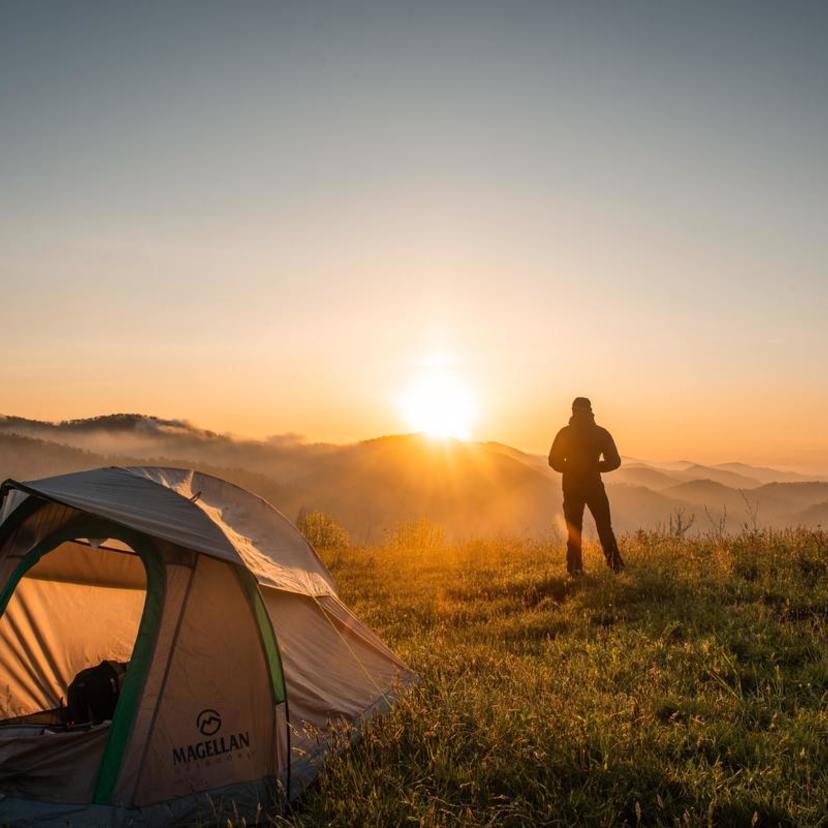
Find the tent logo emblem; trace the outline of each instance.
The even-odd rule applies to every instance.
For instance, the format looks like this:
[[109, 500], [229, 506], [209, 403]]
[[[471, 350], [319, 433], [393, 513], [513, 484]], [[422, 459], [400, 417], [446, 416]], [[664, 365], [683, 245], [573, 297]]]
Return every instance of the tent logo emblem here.
[[196, 721], [196, 725], [200, 733], [205, 736], [211, 736], [215, 734], [221, 729], [222, 721], [220, 714], [214, 709], [207, 708], [201, 711], [198, 715]]
[[[217, 735], [223, 725], [221, 715], [215, 709], [207, 708], [200, 712], [196, 718], [196, 726], [203, 739], [199, 742], [179, 747], [173, 747], [172, 752], [173, 766], [179, 766], [186, 765], [192, 762], [199, 762], [207, 760], [208, 765], [214, 757], [232, 754], [241, 757], [240, 751], [250, 750], [250, 731], [243, 731], [226, 735]], [[232, 755], [227, 755], [227, 760], [233, 759]]]

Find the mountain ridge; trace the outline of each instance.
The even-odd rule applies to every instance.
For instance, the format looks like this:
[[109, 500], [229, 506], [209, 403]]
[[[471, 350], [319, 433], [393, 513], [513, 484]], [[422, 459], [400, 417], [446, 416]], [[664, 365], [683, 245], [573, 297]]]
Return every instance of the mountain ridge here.
[[[263, 441], [245, 440], [200, 429], [190, 421], [158, 418], [137, 414], [119, 414], [53, 423], [0, 415], [0, 476], [29, 479], [104, 465], [164, 464], [198, 468], [260, 493], [293, 520], [301, 508], [327, 511], [361, 541], [374, 541], [401, 522], [424, 517], [444, 526], [452, 535], [519, 534], [542, 536], [562, 531], [560, 476], [547, 467], [546, 458], [494, 441], [437, 440], [418, 434], [386, 435], [350, 444], [305, 443], [291, 434]], [[761, 483], [774, 470], [758, 466], [755, 479], [748, 464], [703, 465], [690, 462], [669, 468], [637, 459], [605, 477], [616, 525], [621, 532], [666, 525], [676, 510], [703, 515], [696, 523], [698, 532], [706, 515], [716, 521], [746, 513], [758, 514], [767, 525], [782, 526], [800, 522], [819, 523], [828, 508], [828, 485], [825, 481], [785, 480]], [[750, 482], [743, 489], [721, 481]]]

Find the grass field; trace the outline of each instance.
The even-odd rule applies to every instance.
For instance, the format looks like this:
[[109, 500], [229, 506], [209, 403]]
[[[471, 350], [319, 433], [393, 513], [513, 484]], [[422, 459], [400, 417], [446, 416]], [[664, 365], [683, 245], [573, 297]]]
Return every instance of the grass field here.
[[445, 545], [438, 531], [424, 524], [405, 528], [381, 547], [329, 550], [325, 553], [346, 602], [420, 674], [420, 684], [391, 715], [372, 724], [361, 742], [330, 761], [319, 782], [280, 824], [298, 825], [638, 825], [828, 825], [828, 652], [825, 641], [828, 606], [828, 533], [806, 531], [768, 532], [745, 530], [740, 536], [693, 539], [643, 533], [622, 540], [627, 572], [612, 577], [596, 548], [586, 552], [587, 575], [576, 582], [565, 577], [561, 545], [502, 540]]

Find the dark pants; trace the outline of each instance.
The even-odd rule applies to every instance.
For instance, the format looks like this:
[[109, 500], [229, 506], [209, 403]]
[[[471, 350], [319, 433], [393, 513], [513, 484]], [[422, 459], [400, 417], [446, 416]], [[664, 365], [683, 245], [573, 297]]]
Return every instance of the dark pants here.
[[571, 575], [583, 571], [582, 550], [582, 530], [584, 509], [587, 505], [595, 521], [598, 534], [607, 563], [615, 571], [619, 571], [623, 566], [616, 539], [612, 529], [609, 502], [603, 484], [599, 481], [584, 486], [574, 487], [564, 490], [563, 509], [568, 531], [567, 550], [567, 570]]

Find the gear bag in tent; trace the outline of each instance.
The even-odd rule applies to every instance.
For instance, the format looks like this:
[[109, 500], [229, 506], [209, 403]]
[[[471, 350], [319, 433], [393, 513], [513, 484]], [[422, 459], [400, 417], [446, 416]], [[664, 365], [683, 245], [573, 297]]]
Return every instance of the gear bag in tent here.
[[69, 686], [67, 696], [66, 720], [68, 724], [96, 724], [112, 719], [126, 672], [128, 664], [104, 660], [98, 666], [85, 669], [78, 673]]

